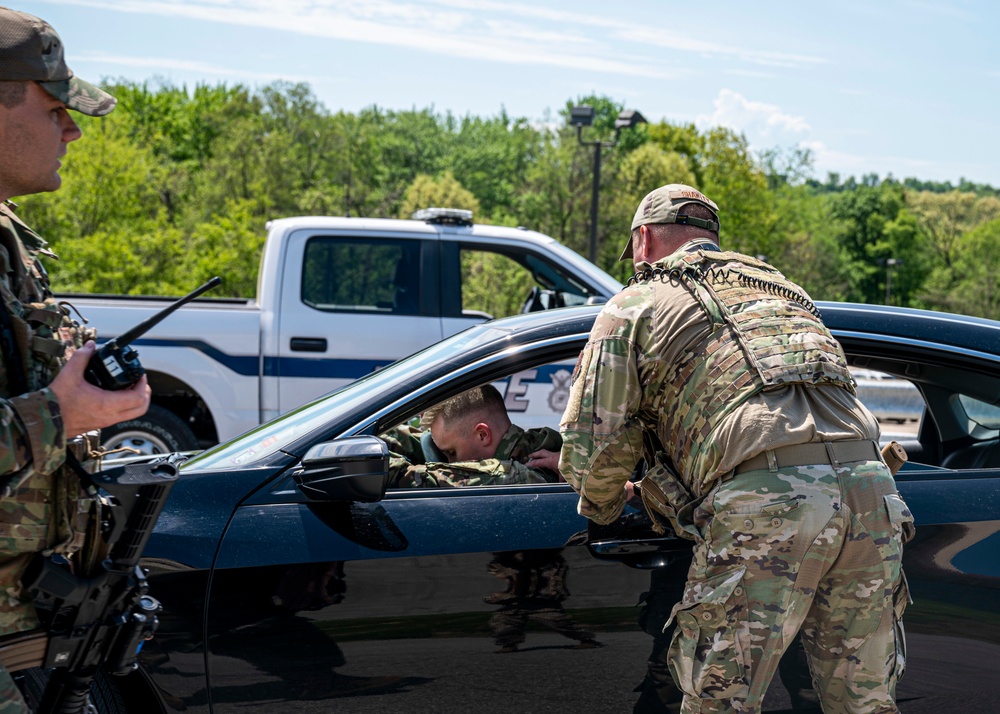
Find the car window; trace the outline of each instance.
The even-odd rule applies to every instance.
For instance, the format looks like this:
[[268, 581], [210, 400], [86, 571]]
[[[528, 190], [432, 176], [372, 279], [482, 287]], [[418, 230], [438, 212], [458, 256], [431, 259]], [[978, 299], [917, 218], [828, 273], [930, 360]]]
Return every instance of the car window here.
[[[873, 369], [852, 368], [861, 401], [880, 421], [882, 444], [895, 440], [900, 442], [907, 452], [909, 460], [899, 478], [913, 477], [913, 470], [945, 468], [960, 471], [1000, 468], [1000, 407], [966, 393], [991, 394], [991, 379], [971, 379], [969, 372], [942, 365], [931, 367], [917, 366], [911, 362], [907, 367], [920, 376], [920, 387], [904, 377]], [[930, 422], [925, 429], [924, 420]]]
[[[569, 390], [574, 362], [561, 360], [519, 371], [491, 382], [503, 397], [511, 423], [525, 430], [551, 429], [558, 431], [560, 419], [569, 397]], [[394, 457], [401, 457], [411, 464], [446, 461], [446, 457], [439, 451], [425, 428], [421, 427], [420, 414], [413, 414], [390, 428], [380, 431], [379, 435], [387, 444]], [[513, 483], [491, 484], [475, 483], [471, 485], [535, 485]], [[408, 482], [404, 487], [410, 487], [412, 483]]]
[[305, 249], [301, 298], [304, 303], [318, 310], [341, 312], [386, 313], [409, 315], [420, 315], [421, 278], [418, 241], [330, 237], [318, 236], [309, 240]]
[[896, 434], [911, 435], [917, 434], [925, 407], [925, 401], [919, 389], [910, 381], [887, 373], [869, 369], [851, 369], [857, 385], [859, 399], [880, 422], [883, 432], [893, 432], [892, 438], [899, 438]]

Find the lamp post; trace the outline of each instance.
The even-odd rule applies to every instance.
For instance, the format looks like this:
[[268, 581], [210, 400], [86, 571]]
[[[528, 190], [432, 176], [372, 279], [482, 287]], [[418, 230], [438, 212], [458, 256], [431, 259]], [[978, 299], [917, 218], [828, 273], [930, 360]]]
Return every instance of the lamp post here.
[[902, 259], [889, 258], [885, 260], [885, 264], [887, 273], [886, 286], [886, 305], [890, 305], [891, 287], [891, 280], [892, 268], [904, 264]]
[[590, 219], [590, 236], [589, 259], [596, 264], [597, 258], [597, 232], [601, 158], [601, 149], [616, 146], [622, 128], [631, 128], [641, 123], [646, 123], [645, 119], [637, 110], [623, 110], [616, 119], [614, 137], [609, 141], [594, 140], [585, 142], [582, 137], [583, 126], [592, 126], [595, 114], [595, 109], [589, 105], [571, 107], [571, 121], [576, 127], [579, 145], [594, 147], [594, 162]]

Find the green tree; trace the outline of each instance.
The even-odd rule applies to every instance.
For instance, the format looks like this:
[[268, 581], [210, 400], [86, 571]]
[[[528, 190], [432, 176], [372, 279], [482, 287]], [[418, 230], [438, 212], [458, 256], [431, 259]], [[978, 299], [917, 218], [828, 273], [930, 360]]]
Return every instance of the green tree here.
[[478, 211], [479, 205], [475, 196], [458, 182], [450, 171], [446, 171], [437, 179], [426, 175], [418, 175], [407, 189], [400, 204], [398, 218], [410, 218], [414, 212], [422, 208], [437, 207], [464, 209], [472, 211], [474, 215]]
[[650, 125], [647, 130], [650, 141], [656, 144], [664, 151], [677, 153], [686, 159], [690, 173], [695, 177], [691, 185], [697, 187], [703, 185], [703, 175], [699, 157], [704, 153], [705, 137], [699, 133], [694, 124], [672, 124], [664, 121], [654, 125]]
[[698, 157], [701, 165], [702, 183], [700, 187], [720, 208], [720, 238], [726, 248], [754, 255], [775, 255], [781, 251], [780, 235], [776, 230], [779, 221], [774, 209], [773, 196], [768, 190], [768, 178], [751, 155], [746, 138], [724, 128], [713, 128], [707, 133], [703, 150]]
[[937, 266], [929, 277], [922, 297], [926, 305], [934, 309], [995, 319], [1000, 319], [1000, 218], [980, 225], [966, 234], [954, 253], [953, 264], [950, 269], [942, 265]]
[[914, 214], [920, 229], [929, 237], [929, 246], [943, 266], [950, 268], [954, 262], [964, 234], [982, 224], [1000, 217], [1000, 199], [994, 196], [981, 197], [971, 192], [952, 191], [947, 193], [922, 192], [907, 192], [907, 202]]
[[630, 227], [637, 207], [644, 196], [653, 188], [670, 183], [682, 183], [695, 186], [695, 178], [685, 157], [678, 153], [665, 151], [656, 143], [650, 142], [638, 147], [623, 160], [620, 168], [617, 185], [610, 198], [608, 212], [610, 224], [620, 228], [612, 234], [614, 239], [607, 241], [602, 249], [600, 264], [611, 267], [609, 272], [620, 280], [624, 281], [635, 272], [631, 261], [618, 261], [625, 242], [630, 238]]
[[831, 203], [831, 216], [840, 221], [839, 242], [839, 259], [846, 268], [849, 281], [847, 299], [876, 304], [883, 302], [885, 293], [885, 267], [878, 262], [891, 257], [906, 260], [906, 256], [888, 255], [886, 248], [886, 228], [888, 223], [896, 219], [903, 206], [902, 188], [889, 184], [879, 186], [861, 185], [854, 189], [836, 194]]
[[576, 145], [575, 131], [566, 126], [551, 131], [542, 144], [536, 160], [527, 170], [525, 183], [517, 197], [516, 208], [522, 224], [549, 235], [583, 255], [588, 254], [590, 197], [592, 183], [589, 156]]
[[186, 251], [179, 261], [180, 293], [186, 293], [217, 275], [222, 278], [222, 284], [216, 290], [217, 295], [251, 298], [255, 296], [260, 259], [265, 237], [264, 225], [259, 221], [259, 207], [252, 201], [230, 201], [223, 214], [197, 227]]
[[451, 136], [451, 147], [445, 162], [454, 174], [477, 198], [483, 211], [483, 217], [499, 223], [507, 222], [514, 213], [517, 193], [526, 181], [528, 168], [538, 155], [544, 134], [530, 125], [526, 119], [513, 119], [503, 110], [499, 116], [490, 118], [466, 117], [457, 123], [450, 116], [447, 123]]

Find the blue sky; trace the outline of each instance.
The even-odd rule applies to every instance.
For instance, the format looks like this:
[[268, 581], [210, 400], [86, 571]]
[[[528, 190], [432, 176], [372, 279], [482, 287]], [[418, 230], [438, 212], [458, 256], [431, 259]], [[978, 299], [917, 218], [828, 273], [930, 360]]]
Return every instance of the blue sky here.
[[240, 83], [256, 86], [278, 79], [308, 82], [327, 109], [353, 111], [375, 104], [388, 109], [432, 108], [461, 115], [495, 116], [504, 107], [509, 114], [539, 122], [550, 121], [567, 100], [591, 93], [603, 94], [642, 112], [649, 121], [695, 122], [701, 127], [724, 125], [745, 133], [754, 149], [803, 146], [814, 151], [814, 176], [880, 174], [956, 183], [961, 178], [1000, 187], [1000, 3], [986, 1], [872, 0], [683, 3], [670, 0], [531, 0], [40, 0], [12, 5], [50, 21], [64, 39], [70, 66], [83, 78], [164, 79], [176, 85]]

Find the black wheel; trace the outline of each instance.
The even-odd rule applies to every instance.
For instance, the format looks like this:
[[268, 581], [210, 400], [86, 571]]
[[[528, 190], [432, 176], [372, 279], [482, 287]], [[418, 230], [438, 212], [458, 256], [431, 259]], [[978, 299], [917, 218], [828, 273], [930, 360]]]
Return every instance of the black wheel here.
[[[120, 694], [111, 677], [103, 673], [98, 673], [92, 682], [90, 688], [89, 704], [85, 714], [126, 714], [126, 708]], [[40, 703], [46, 685], [53, 670], [46, 670], [39, 668], [33, 668], [14, 673], [14, 677], [31, 711], [35, 711]]]
[[146, 414], [136, 419], [125, 421], [102, 430], [101, 438], [104, 449], [111, 450], [128, 447], [146, 455], [195, 450], [199, 446], [196, 437], [188, 425], [176, 415], [160, 406], [151, 404]]

